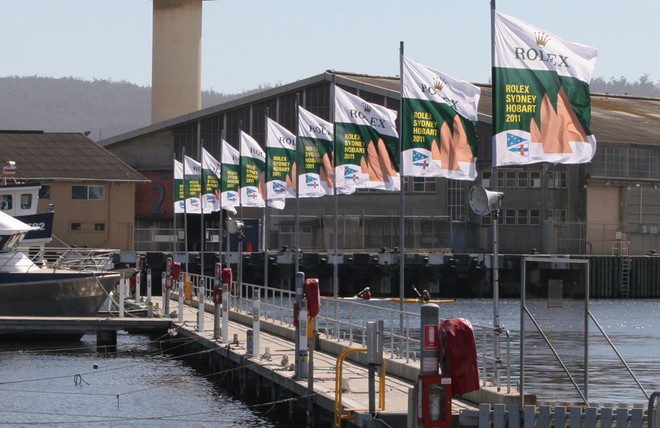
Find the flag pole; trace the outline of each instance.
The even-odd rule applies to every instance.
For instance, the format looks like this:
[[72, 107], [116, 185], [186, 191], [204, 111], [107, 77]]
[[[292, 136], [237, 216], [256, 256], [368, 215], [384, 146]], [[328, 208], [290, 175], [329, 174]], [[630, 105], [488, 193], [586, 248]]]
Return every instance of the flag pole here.
[[186, 182], [187, 182], [186, 178], [185, 145], [182, 148], [182, 164], [183, 176], [184, 198], [184, 250], [186, 257], [185, 269], [185, 273], [189, 273], [189, 259], [188, 244], [187, 221], [187, 195]]
[[[492, 212], [493, 246], [492, 271], [493, 295], [493, 301], [494, 307], [493, 311], [494, 343], [494, 355], [495, 363], [494, 368], [495, 382], [499, 386], [500, 345], [499, 341], [501, 332], [500, 324], [499, 303], [499, 281], [498, 226], [500, 210], [499, 201], [497, 206]], [[496, 102], [495, 90], [496, 86], [495, 59], [495, 20], [496, 0], [491, 0], [491, 96], [492, 108], [491, 145], [494, 137]], [[492, 158], [491, 181], [494, 191], [498, 192], [498, 177], [496, 157], [496, 153], [493, 145]], [[521, 400], [522, 398], [522, 388], [521, 390]]]
[[295, 223], [294, 227], [295, 231], [295, 245], [297, 253], [295, 259], [294, 279], [299, 269], [300, 235], [299, 237], [300, 229], [300, 222], [299, 218], [300, 214], [300, 194], [299, 190], [300, 186], [299, 180], [300, 162], [299, 125], [299, 117], [300, 113], [299, 108], [299, 93], [296, 93], [295, 102], [295, 112], [296, 112], [294, 120], [295, 124], [294, 129], [298, 131], [296, 132], [295, 161], [294, 165], [296, 169], [295, 178], [296, 202], [295, 219]]
[[[173, 172], [173, 229], [172, 254], [176, 254], [178, 240], [177, 225], [176, 216], [177, 218], [176, 207], [177, 190], [176, 181], [176, 172], [174, 169]], [[173, 149], [173, 161], [172, 163], [175, 168], [176, 159], [176, 155]], [[184, 207], [185, 205], [185, 190], [184, 191]], [[183, 188], [185, 189], [185, 184]]]
[[206, 192], [206, 188], [203, 170], [203, 160], [202, 156], [203, 148], [203, 141], [201, 138], [201, 121], [197, 120], [197, 143], [200, 162], [200, 179], [201, 183], [200, 194], [200, 278], [200, 283], [199, 285], [200, 293], [198, 297], [198, 308], [199, 314], [198, 327], [198, 331], [204, 332], [205, 299], [206, 295], [206, 282], [204, 274], [204, 256], [205, 244], [204, 221], [204, 196]]
[[[400, 313], [400, 332], [403, 332], [403, 317], [404, 305], [405, 259], [405, 187], [403, 155], [403, 143], [401, 135], [399, 141], [400, 191], [400, 219], [399, 266], [399, 293], [400, 301], [399, 305]], [[399, 120], [402, 125], [403, 105], [403, 91], [404, 93], [403, 69], [404, 41], [400, 41], [400, 111]]]
[[[221, 264], [223, 263], [222, 250], [223, 223], [222, 194], [222, 163], [220, 172], [218, 193], [216, 196], [218, 199], [219, 216], [218, 231], [218, 260]], [[224, 128], [221, 132], [220, 151], [220, 160], [222, 160], [223, 150], [224, 150], [223, 141], [225, 137], [225, 132]]]
[[[333, 193], [334, 205], [333, 228], [333, 245], [334, 249], [333, 262], [333, 296], [337, 299], [339, 290], [338, 277], [338, 224], [337, 177], [337, 169], [336, 165], [337, 161], [337, 143], [336, 124], [335, 97], [336, 75], [332, 74], [331, 97], [331, 114], [333, 118]], [[338, 305], [334, 305], [337, 311]], [[339, 319], [336, 314], [335, 319]]]
[[269, 131], [268, 127], [269, 113], [269, 108], [266, 106], [264, 120], [265, 128], [264, 132], [265, 136], [264, 150], [265, 156], [265, 169], [264, 173], [265, 177], [265, 184], [264, 189], [266, 194], [264, 195], [263, 230], [264, 254], [264, 287], [266, 295], [269, 283], [269, 257], [268, 253], [269, 243], [268, 237], [269, 215], [269, 211], [268, 196], [269, 192], [268, 187], [268, 135]]

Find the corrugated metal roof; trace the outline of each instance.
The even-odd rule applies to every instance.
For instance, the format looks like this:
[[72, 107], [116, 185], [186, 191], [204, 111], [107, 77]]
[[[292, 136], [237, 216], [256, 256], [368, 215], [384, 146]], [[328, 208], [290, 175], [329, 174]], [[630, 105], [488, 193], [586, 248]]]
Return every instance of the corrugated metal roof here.
[[18, 168], [17, 178], [36, 180], [70, 180], [83, 181], [87, 180], [100, 181], [148, 182], [148, 180], [116, 156], [82, 134], [78, 133], [46, 133], [39, 131], [28, 132], [24, 131], [1, 131], [0, 136], [0, 164], [10, 161], [14, 161]]

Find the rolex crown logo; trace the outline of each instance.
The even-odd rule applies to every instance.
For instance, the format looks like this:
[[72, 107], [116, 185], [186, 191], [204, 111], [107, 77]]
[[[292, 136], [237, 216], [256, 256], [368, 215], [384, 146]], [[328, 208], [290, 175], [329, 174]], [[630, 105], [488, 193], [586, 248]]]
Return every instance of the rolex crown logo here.
[[444, 79], [440, 77], [435, 77], [433, 80], [433, 86], [436, 91], [439, 92], [445, 87], [446, 83]]
[[363, 103], [363, 111], [367, 113], [371, 112], [372, 108], [369, 104], [365, 103]]
[[544, 48], [550, 39], [548, 35], [543, 32], [535, 32], [535, 41], [537, 45]]

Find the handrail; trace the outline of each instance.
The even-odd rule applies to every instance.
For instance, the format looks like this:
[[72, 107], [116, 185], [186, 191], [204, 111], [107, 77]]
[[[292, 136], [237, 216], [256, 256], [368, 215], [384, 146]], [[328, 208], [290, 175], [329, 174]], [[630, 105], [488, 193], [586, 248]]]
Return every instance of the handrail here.
[[590, 318], [598, 328], [603, 336], [620, 360], [632, 377], [646, 397], [646, 398], [650, 400], [650, 397], [632, 370], [609, 337], [590, 311], [587, 311]]
[[[316, 317], [317, 331], [336, 341], [347, 340], [350, 347], [355, 343], [366, 346], [366, 323], [376, 318], [384, 320], [383, 342], [386, 346], [390, 359], [401, 359], [408, 363], [416, 360], [421, 346], [419, 336], [420, 313], [402, 312], [398, 309], [380, 307], [361, 301], [337, 299], [329, 297], [321, 297], [323, 306], [330, 306], [331, 310], [323, 311]], [[503, 363], [506, 374], [506, 383], [507, 393], [511, 392], [512, 387], [511, 370], [512, 359], [511, 354], [511, 336], [508, 330], [491, 327], [473, 324], [476, 339], [480, 342], [478, 347], [482, 370], [480, 370], [484, 385], [490, 377], [493, 385], [500, 389], [500, 379], [495, 376]], [[250, 296], [260, 295], [260, 314], [262, 318], [293, 326], [295, 292], [252, 284], [243, 283], [243, 289], [235, 286], [232, 295], [236, 297], [231, 299], [232, 309], [251, 314], [252, 309]], [[506, 340], [506, 354], [504, 363], [495, 359], [492, 344], [494, 340]], [[195, 296], [199, 294], [200, 274], [188, 274], [191, 278], [192, 291]], [[205, 301], [210, 301], [213, 278], [205, 275], [206, 285]], [[354, 314], [363, 314], [362, 319], [354, 318]], [[399, 328], [402, 314], [403, 326]], [[356, 307], [360, 310], [350, 310]]]

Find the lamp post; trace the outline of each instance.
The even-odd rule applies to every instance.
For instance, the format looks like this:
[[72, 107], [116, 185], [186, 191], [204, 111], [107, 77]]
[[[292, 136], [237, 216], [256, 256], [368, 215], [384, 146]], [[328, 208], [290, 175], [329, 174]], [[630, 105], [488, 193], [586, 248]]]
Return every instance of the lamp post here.
[[494, 341], [495, 377], [496, 386], [499, 390], [500, 343], [499, 338], [501, 331], [499, 316], [499, 271], [498, 266], [499, 262], [498, 245], [498, 220], [500, 212], [500, 204], [501, 200], [505, 195], [501, 192], [489, 191], [479, 185], [475, 185], [470, 189], [468, 197], [469, 204], [474, 213], [480, 216], [492, 214], [493, 228], [493, 247], [492, 270], [494, 314], [493, 325], [495, 334]]

